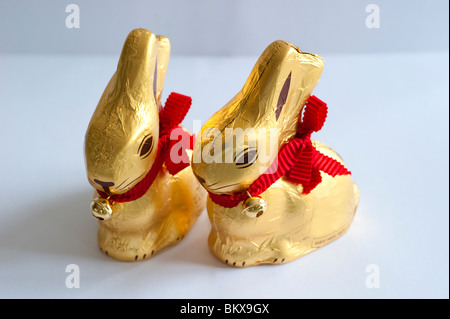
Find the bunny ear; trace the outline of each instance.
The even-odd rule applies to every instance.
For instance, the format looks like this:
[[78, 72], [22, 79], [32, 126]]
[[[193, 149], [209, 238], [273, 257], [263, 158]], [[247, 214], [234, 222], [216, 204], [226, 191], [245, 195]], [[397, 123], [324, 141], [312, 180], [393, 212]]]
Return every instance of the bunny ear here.
[[[92, 118], [93, 122], [97, 123], [101, 122], [115, 130], [128, 134], [137, 134], [135, 130], [143, 129], [159, 123], [158, 110], [158, 103], [164, 82], [170, 48], [167, 38], [156, 36], [147, 29], [135, 29], [130, 32], [126, 39], [117, 65], [117, 69], [107, 86], [100, 100]], [[118, 117], [117, 122], [111, 119]], [[118, 127], [110, 123], [117, 123]]]
[[134, 29], [128, 36], [123, 47], [120, 59], [117, 67], [115, 89], [121, 91], [125, 90], [129, 92], [135, 100], [149, 99], [153, 98], [158, 106], [160, 106], [160, 101], [166, 73], [168, 65], [170, 52], [170, 43], [167, 37], [160, 36], [156, 36], [148, 30], [144, 29]]
[[279, 127], [280, 129], [295, 130], [302, 107], [310, 95], [313, 89], [319, 80], [323, 67], [323, 60], [317, 55], [303, 52], [297, 47], [288, 42], [279, 40], [272, 43], [266, 48], [254, 66], [242, 90], [227, 106], [235, 111], [237, 127]]
[[145, 29], [135, 29], [129, 33], [124, 44], [117, 68], [116, 77], [115, 90], [120, 91], [128, 91], [137, 100], [147, 99], [151, 98], [151, 94], [150, 87], [148, 87], [149, 79], [153, 79], [153, 73], [151, 69], [155, 59], [155, 55], [156, 35]]
[[280, 93], [278, 100], [276, 112], [276, 120], [278, 120], [284, 105], [285, 105], [290, 87], [291, 77], [292, 72], [290, 72], [286, 80], [285, 81]]
[[161, 108], [161, 97], [164, 84], [169, 61], [170, 53], [170, 42], [168, 38], [157, 34], [156, 39], [155, 55], [156, 53], [155, 65], [153, 77], [153, 89], [155, 100], [157, 104], [159, 109]]

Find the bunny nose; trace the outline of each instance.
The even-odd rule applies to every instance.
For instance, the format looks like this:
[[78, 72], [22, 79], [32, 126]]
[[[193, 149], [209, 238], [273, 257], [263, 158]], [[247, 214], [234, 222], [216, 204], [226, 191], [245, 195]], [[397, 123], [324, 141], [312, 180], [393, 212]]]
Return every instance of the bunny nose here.
[[113, 186], [114, 186], [114, 182], [108, 182], [102, 181], [95, 179], [94, 178], [94, 182], [98, 184], [103, 187], [104, 191], [107, 193], [109, 193], [109, 188]]

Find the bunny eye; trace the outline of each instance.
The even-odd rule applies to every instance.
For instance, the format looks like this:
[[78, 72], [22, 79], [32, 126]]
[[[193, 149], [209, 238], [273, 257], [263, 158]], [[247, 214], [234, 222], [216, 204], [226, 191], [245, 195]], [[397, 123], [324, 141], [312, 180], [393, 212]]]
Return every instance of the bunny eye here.
[[236, 156], [235, 161], [237, 168], [241, 169], [246, 168], [250, 166], [255, 163], [258, 156], [257, 149], [254, 148], [250, 149], [247, 148], [242, 151]]
[[153, 136], [149, 135], [147, 135], [143, 140], [140, 145], [138, 150], [139, 154], [142, 158], [146, 158], [151, 152], [153, 148]]

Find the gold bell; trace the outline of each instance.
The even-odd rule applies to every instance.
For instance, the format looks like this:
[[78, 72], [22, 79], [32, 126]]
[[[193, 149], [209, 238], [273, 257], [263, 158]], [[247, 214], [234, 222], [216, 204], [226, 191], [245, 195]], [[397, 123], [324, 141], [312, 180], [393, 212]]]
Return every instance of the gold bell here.
[[92, 213], [93, 216], [99, 220], [103, 221], [104, 220], [108, 220], [112, 218], [112, 208], [110, 204], [109, 199], [101, 198], [97, 198], [93, 200], [92, 199], [90, 206]]
[[263, 198], [259, 196], [255, 196], [251, 197], [251, 196], [244, 202], [242, 211], [246, 216], [254, 218], [260, 217], [263, 213], [264, 214], [267, 209], [267, 204]]

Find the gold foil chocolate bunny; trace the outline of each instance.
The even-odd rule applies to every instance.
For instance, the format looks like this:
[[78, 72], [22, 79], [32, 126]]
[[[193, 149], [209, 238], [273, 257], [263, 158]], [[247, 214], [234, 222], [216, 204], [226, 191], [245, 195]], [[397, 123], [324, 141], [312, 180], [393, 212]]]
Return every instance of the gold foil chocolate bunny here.
[[242, 90], [227, 104], [210, 118], [202, 128], [194, 148], [192, 168], [197, 178], [208, 192], [207, 209], [211, 225], [209, 245], [215, 256], [229, 265], [243, 267], [264, 263], [275, 264], [289, 262], [334, 240], [346, 232], [351, 223], [359, 201], [359, 192], [341, 158], [330, 147], [310, 139], [312, 132], [320, 130], [325, 121], [327, 110], [326, 104], [311, 94], [322, 73], [323, 61], [320, 56], [303, 52], [288, 42], [276, 40], [265, 50], [254, 67]]
[[91, 206], [93, 215], [99, 220], [98, 243], [104, 253], [114, 258], [127, 261], [142, 260], [150, 257], [165, 246], [175, 243], [187, 234], [204, 208], [206, 193], [195, 178], [190, 165], [189, 158], [192, 153], [190, 145], [193, 141], [191, 134], [179, 125], [190, 107], [191, 99], [183, 95], [171, 93], [164, 107], [161, 106], [161, 95], [169, 59], [170, 45], [168, 38], [156, 35], [145, 29], [136, 29], [129, 34], [126, 40], [118, 63], [117, 70], [109, 82], [92, 117], [87, 130], [85, 144], [85, 154], [88, 178], [91, 185], [96, 189]]

